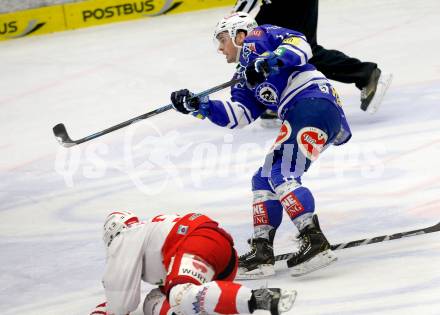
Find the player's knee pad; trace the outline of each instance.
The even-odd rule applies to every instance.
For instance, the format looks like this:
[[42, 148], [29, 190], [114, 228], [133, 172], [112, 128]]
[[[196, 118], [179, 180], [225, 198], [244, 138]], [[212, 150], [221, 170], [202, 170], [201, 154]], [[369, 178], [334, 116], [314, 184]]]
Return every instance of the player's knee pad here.
[[168, 301], [163, 293], [157, 288], [150, 291], [145, 298], [143, 306], [143, 309], [144, 315], [170, 315], [171, 313], [170, 311], [169, 313], [170, 307]]
[[304, 214], [309, 213], [313, 213], [315, 208], [314, 198], [311, 192], [308, 188], [301, 186], [297, 181], [293, 180], [286, 181], [275, 189], [282, 206], [292, 220]]

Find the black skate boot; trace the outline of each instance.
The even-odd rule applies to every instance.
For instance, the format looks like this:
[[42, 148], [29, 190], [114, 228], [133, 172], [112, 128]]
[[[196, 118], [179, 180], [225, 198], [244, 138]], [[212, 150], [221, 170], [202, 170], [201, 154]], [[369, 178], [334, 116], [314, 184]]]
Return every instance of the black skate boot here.
[[382, 73], [380, 69], [376, 68], [372, 73], [369, 80], [368, 84], [361, 90], [361, 110], [367, 111], [371, 114], [373, 114], [377, 111], [384, 96], [392, 80], [392, 74]]
[[285, 312], [289, 311], [292, 307], [294, 303], [297, 293], [295, 290], [287, 290], [276, 288], [264, 288], [262, 289], [252, 290], [252, 295], [249, 301], [249, 310], [251, 314], [256, 310], [265, 310], [270, 311], [271, 315], [278, 315]]
[[312, 223], [300, 231], [299, 237], [301, 244], [299, 250], [294, 255], [294, 256], [287, 261], [287, 265], [292, 271], [292, 276], [298, 276], [309, 273], [329, 265], [338, 259], [331, 249], [329, 243], [320, 228], [318, 219], [315, 214], [312, 219]]
[[262, 238], [257, 238], [249, 240], [248, 241], [252, 249], [247, 253], [239, 257], [238, 268], [236, 279], [257, 279], [269, 276], [275, 274], [274, 264], [275, 260], [273, 249], [273, 241], [275, 233], [275, 229], [269, 232], [269, 240]]

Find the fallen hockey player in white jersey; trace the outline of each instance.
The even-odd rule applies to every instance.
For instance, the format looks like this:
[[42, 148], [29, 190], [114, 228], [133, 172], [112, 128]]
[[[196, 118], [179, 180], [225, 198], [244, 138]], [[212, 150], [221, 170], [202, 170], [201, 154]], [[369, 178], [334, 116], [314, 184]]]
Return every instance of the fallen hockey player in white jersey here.
[[143, 304], [144, 315], [172, 315], [221, 314], [248, 314], [258, 310], [267, 310], [273, 315], [278, 315], [291, 309], [296, 296], [296, 291], [276, 288], [265, 288], [252, 290], [233, 281], [237, 271], [237, 256], [231, 236], [214, 221], [202, 214], [190, 213], [184, 216], [170, 215], [160, 215], [142, 222], [136, 215], [128, 211], [112, 212], [105, 221], [103, 238], [107, 250], [106, 268], [103, 280], [107, 302], [99, 304], [90, 315], [125, 315], [136, 310], [141, 300], [141, 280], [159, 286], [148, 293]]

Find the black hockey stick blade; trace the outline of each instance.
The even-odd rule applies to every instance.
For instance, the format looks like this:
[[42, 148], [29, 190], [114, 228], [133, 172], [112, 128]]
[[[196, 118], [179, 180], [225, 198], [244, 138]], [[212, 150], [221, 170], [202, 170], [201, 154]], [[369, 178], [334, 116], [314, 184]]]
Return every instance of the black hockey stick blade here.
[[[338, 250], [347, 248], [361, 246], [381, 242], [392, 240], [419, 235], [427, 234], [440, 231], [440, 222], [436, 224], [425, 228], [424, 228], [407, 231], [388, 235], [379, 236], [371, 238], [363, 239], [352, 241], [346, 243], [332, 244], [331, 247], [332, 250]], [[275, 261], [281, 261], [290, 259], [295, 253], [287, 253], [285, 254], [280, 254], [275, 256]]]
[[53, 127], [53, 132], [57, 140], [62, 146], [66, 147], [70, 147], [75, 145], [78, 144], [71, 140], [67, 132], [65, 125], [61, 123], [60, 123]]
[[64, 124], [60, 123], [53, 127], [53, 131], [56, 138], [59, 143], [63, 146], [67, 148], [86, 142], [104, 135], [111, 132], [122, 128], [139, 121], [158, 114], [159, 113], [172, 109], [172, 105], [167, 105], [157, 109], [136, 117], [106, 129], [77, 140], [72, 140], [69, 136], [67, 132], [66, 128]]
[[[169, 110], [173, 108], [171, 104], [161, 107], [149, 112], [133, 118], [113, 126], [80, 139], [76, 140], [72, 140], [69, 136], [67, 132], [66, 128], [64, 124], [60, 123], [53, 127], [53, 132], [57, 140], [62, 146], [67, 147], [71, 147], [79, 144], [102, 136], [113, 131], [117, 130], [144, 119], [154, 116], [158, 114]], [[207, 96], [213, 93], [236, 84], [243, 80], [240, 78], [236, 78], [216, 86], [194, 95], [191, 97], [200, 97]]]

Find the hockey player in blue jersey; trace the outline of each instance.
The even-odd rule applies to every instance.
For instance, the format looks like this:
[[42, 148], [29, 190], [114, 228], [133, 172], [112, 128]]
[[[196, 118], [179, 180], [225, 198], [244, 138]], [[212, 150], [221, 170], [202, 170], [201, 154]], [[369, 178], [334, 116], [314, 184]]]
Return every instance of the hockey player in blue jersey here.
[[308, 62], [312, 55], [310, 47], [302, 33], [272, 25], [257, 26], [256, 22], [246, 13], [238, 12], [221, 20], [216, 27], [214, 36], [218, 41], [218, 48], [225, 56], [228, 63], [238, 63], [234, 78], [243, 78], [242, 82], [232, 87], [230, 100], [211, 100], [207, 97], [193, 98], [191, 92], [185, 89], [171, 93], [172, 106], [178, 111], [185, 114], [191, 113], [198, 118], [207, 118], [216, 125], [233, 129], [243, 127], [253, 122], [268, 108], [275, 108], [283, 123], [271, 151], [266, 156], [264, 165], [252, 177], [254, 234], [250, 242], [251, 251], [240, 257], [237, 278], [245, 279], [265, 277], [274, 274], [274, 260], [273, 243], [276, 230], [280, 226], [284, 209], [299, 231], [300, 247], [293, 257], [286, 262], [294, 275], [301, 275], [328, 265], [337, 259], [331, 250], [329, 243], [321, 230], [315, 211], [314, 199], [310, 190], [301, 184], [301, 177], [315, 159], [331, 144], [338, 145], [348, 142], [351, 133], [336, 92], [327, 79]]

